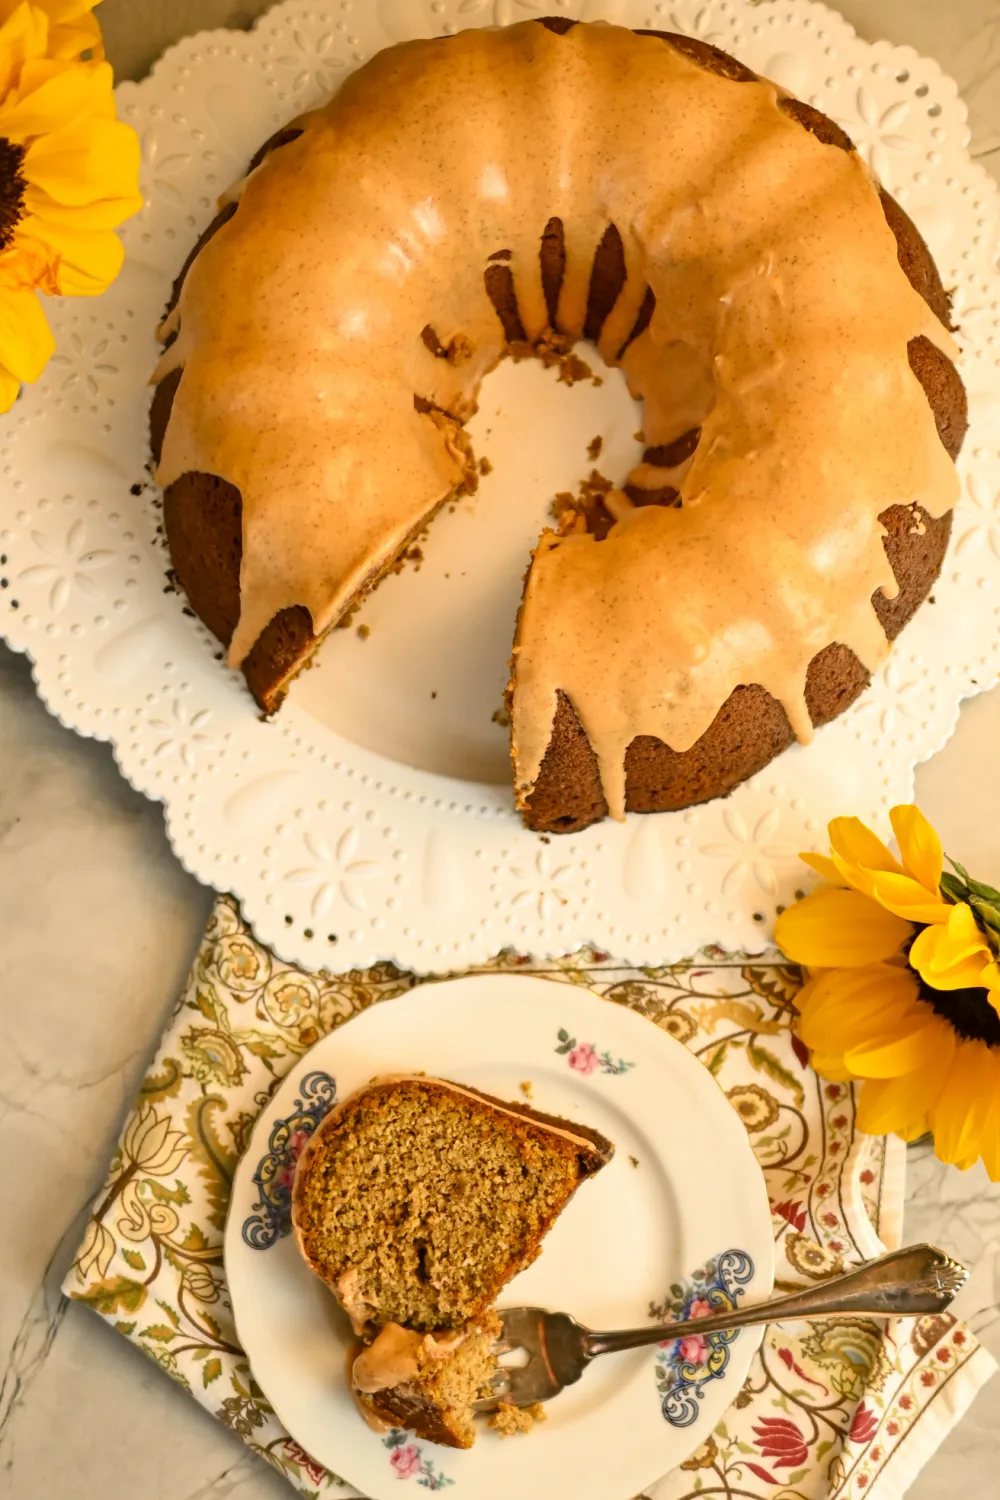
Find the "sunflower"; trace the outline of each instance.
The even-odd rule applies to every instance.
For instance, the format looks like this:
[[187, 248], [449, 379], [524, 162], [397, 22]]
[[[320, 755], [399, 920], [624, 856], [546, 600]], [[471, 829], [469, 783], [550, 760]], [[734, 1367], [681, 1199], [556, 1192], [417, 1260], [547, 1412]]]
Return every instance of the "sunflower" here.
[[811, 1050], [813, 1067], [826, 1079], [861, 1083], [857, 1125], [870, 1134], [896, 1133], [910, 1142], [930, 1131], [939, 1159], [966, 1169], [981, 1157], [992, 1180], [1000, 1180], [1000, 893], [951, 861], [955, 873], [943, 871], [942, 846], [932, 826], [914, 805], [895, 806], [890, 815], [900, 859], [857, 818], [836, 818], [829, 824], [830, 856], [805, 854], [801, 857], [834, 886], [809, 895], [779, 916], [774, 936], [785, 956], [806, 967], [808, 978], [798, 997], [798, 1033]]
[[138, 185], [139, 146], [134, 132], [115, 118], [112, 71], [103, 58], [99, 30], [84, 0], [42, 0], [36, 4], [0, 0], [0, 412], [10, 408], [22, 382], [38, 379], [53, 349], [53, 340], [37, 295], [96, 295], [105, 289], [120, 270], [124, 252], [113, 228], [141, 207]]

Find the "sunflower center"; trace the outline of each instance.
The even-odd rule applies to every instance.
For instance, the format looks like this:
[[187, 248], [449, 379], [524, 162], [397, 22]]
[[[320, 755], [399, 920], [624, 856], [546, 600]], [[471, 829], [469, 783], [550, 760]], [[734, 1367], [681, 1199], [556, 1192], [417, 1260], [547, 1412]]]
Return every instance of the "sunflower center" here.
[[978, 986], [947, 990], [940, 990], [931, 986], [914, 970], [914, 975], [918, 983], [920, 997], [940, 1016], [945, 1019], [959, 1037], [965, 1040], [979, 1040], [992, 1047], [1000, 1048], [1000, 1016], [989, 1002], [987, 989]]
[[20, 170], [25, 156], [25, 148], [15, 144], [5, 138], [0, 138], [0, 252], [4, 251], [13, 239], [15, 229], [22, 216], [25, 191], [28, 185]]

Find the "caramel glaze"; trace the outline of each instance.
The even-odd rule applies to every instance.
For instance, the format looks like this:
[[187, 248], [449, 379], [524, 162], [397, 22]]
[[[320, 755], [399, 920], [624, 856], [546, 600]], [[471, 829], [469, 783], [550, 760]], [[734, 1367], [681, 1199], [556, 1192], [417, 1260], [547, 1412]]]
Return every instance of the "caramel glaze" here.
[[[904, 275], [874, 181], [856, 153], [825, 146], [783, 109], [780, 90], [741, 71], [739, 88], [661, 39], [603, 25], [576, 25], [561, 35], [533, 22], [395, 47], [378, 55], [243, 184], [239, 207], [192, 263], [165, 333], [175, 336], [156, 375], [181, 368], [157, 477], [165, 486], [189, 471], [217, 475], [242, 493], [240, 612], [229, 654], [238, 665], [280, 610], [304, 605], [318, 637], [462, 478], [465, 460], [456, 430], [510, 339], [539, 340], [552, 324], [569, 337], [593, 336], [644, 405], [644, 432], [652, 454], [699, 428], [697, 447], [672, 476], [679, 504], [637, 504], [655, 481], [647, 461], [624, 484], [607, 536], [542, 534], [528, 578], [513, 659], [512, 746], [519, 806], [531, 797], [563, 694], [593, 745], [609, 812], [624, 816], [626, 748], [643, 735], [681, 752], [695, 743], [739, 684], [758, 683], [782, 705], [800, 740], [813, 732], [804, 688], [809, 661], [837, 642], [873, 671], [889, 649], [870, 597], [897, 593], [878, 515], [892, 506], [919, 506], [933, 520], [953, 506], [958, 483], [906, 350], [918, 338], [951, 356], [953, 340]], [[617, 290], [605, 308], [594, 288], [600, 274]], [[422, 129], [400, 130], [401, 100]]]

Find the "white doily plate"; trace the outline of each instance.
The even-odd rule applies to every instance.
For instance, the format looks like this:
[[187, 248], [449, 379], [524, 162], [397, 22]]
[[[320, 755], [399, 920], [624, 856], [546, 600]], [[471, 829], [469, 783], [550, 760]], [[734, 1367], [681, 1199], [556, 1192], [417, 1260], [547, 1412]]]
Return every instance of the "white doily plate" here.
[[[961, 699], [995, 684], [1000, 672], [1000, 282], [992, 261], [1000, 220], [997, 187], [966, 155], [966, 111], [953, 82], [911, 49], [861, 41], [836, 13], [805, 0], [644, 0], [288, 0], [249, 32], [207, 32], [173, 47], [144, 82], [119, 86], [120, 112], [142, 135], [145, 209], [125, 227], [126, 267], [101, 301], [48, 304], [59, 347], [41, 383], [25, 392], [0, 432], [0, 626], [12, 646], [31, 655], [41, 696], [61, 721], [81, 733], [111, 740], [121, 770], [136, 787], [165, 804], [168, 833], [181, 860], [204, 883], [236, 893], [261, 939], [298, 963], [344, 969], [387, 957], [423, 970], [474, 964], [505, 946], [551, 955], [591, 942], [641, 964], [672, 961], [708, 942], [759, 948], [776, 909], [803, 880], [797, 850], [820, 844], [827, 818], [851, 809], [885, 831], [888, 806], [911, 795], [914, 765], [942, 746], [954, 728]], [[522, 563], [505, 564], [494, 618], [443, 630], [465, 596], [439, 606], [446, 555], [462, 559], [466, 510], [439, 518], [422, 568], [390, 581], [371, 603], [372, 639], [338, 632], [273, 724], [262, 724], [241, 682], [216, 661], [217, 645], [166, 585], [157, 496], [146, 480], [148, 379], [156, 354], [152, 330], [186, 251], [260, 141], [380, 48], [397, 40], [522, 19], [552, 11], [688, 32], [721, 45], [839, 120], [927, 237], [953, 297], [971, 413], [953, 541], [934, 599], [907, 629], [871, 690], [807, 749], [794, 748], [728, 798], [679, 814], [639, 817], [549, 842], [522, 829], [497, 759], [504, 735], [487, 721], [500, 687]], [[482, 488], [473, 536], [487, 557], [525, 556], [552, 489], [572, 487], [588, 467], [581, 443], [606, 428], [605, 472], [630, 438], [631, 405], [612, 381], [568, 392], [564, 468], [554, 477], [534, 453], [532, 507], [494, 549], [490, 520], [506, 482], [499, 472]], [[534, 404], [528, 368], [506, 366], [485, 386], [477, 440], [500, 470], [508, 452], [503, 427]], [[407, 598], [431, 633], [401, 670]]]

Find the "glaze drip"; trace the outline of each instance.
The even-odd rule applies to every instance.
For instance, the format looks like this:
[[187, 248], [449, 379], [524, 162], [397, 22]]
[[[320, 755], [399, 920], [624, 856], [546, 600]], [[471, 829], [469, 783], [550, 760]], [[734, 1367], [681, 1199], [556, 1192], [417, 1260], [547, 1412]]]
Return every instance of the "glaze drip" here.
[[[576, 25], [562, 36], [532, 22], [394, 47], [374, 58], [242, 184], [238, 211], [201, 251], [184, 284], [175, 321], [179, 330], [157, 373], [183, 366], [157, 475], [164, 486], [189, 470], [219, 474], [243, 494], [242, 610], [229, 655], [236, 666], [277, 611], [304, 604], [320, 635], [462, 478], [464, 458], [450, 421], [471, 414], [482, 378], [505, 353], [505, 335], [484, 276], [490, 263], [509, 271], [525, 338], [539, 340], [554, 318], [561, 334], [583, 336], [596, 251], [603, 242], [617, 292], [598, 334], [599, 349], [643, 402], [646, 444], [655, 449], [700, 426], [695, 455], [676, 477], [680, 507], [624, 506], [606, 539], [543, 534], [530, 572], [513, 661], [512, 741], [518, 802], [528, 799], [548, 744], [559, 690], [569, 697], [595, 749], [610, 813], [625, 813], [624, 751], [641, 734], [683, 751], [699, 739], [736, 685], [758, 682], [783, 704], [800, 740], [812, 732], [803, 692], [808, 662], [833, 641], [849, 646], [870, 671], [888, 650], [869, 598], [896, 591], [877, 516], [893, 504], [918, 504], [936, 518], [955, 503], [958, 482], [907, 356], [907, 342], [922, 334], [951, 356], [953, 341], [902, 273], [873, 181], [858, 155], [823, 145], [779, 107], [782, 93], [766, 81], [736, 83], [704, 70], [663, 40], [604, 25]], [[422, 335], [430, 327], [443, 349], [462, 348], [461, 361], [438, 357]], [[651, 486], [647, 464], [624, 484]]]

